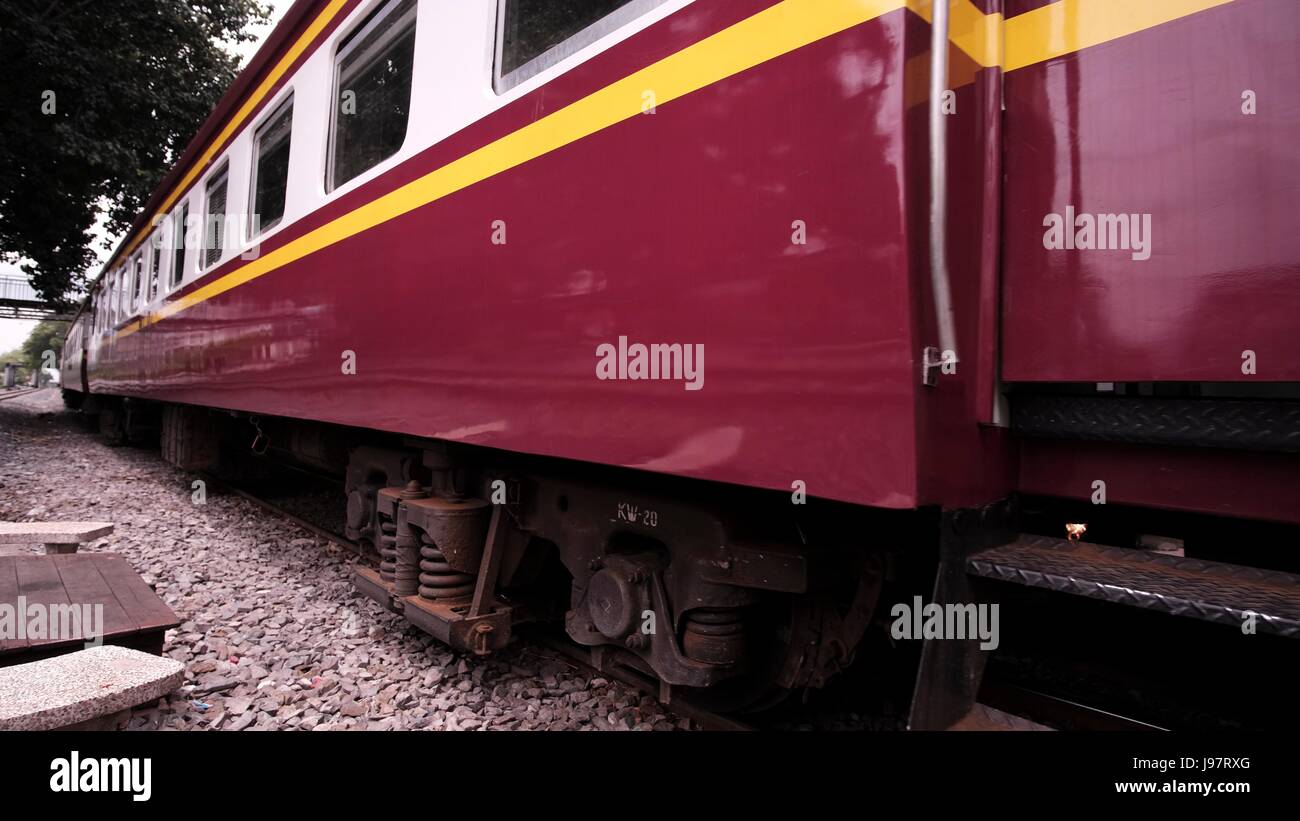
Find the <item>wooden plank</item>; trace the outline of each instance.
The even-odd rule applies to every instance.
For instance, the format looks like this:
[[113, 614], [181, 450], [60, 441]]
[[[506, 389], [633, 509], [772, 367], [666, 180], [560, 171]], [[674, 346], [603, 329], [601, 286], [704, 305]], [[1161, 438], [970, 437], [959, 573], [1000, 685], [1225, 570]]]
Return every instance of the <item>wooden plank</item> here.
[[179, 620], [171, 609], [143, 580], [126, 559], [118, 554], [98, 553], [84, 555], [94, 560], [101, 575], [111, 587], [119, 602], [136, 621], [142, 631], [170, 629], [179, 625]]
[[[50, 557], [44, 556], [29, 555], [8, 557], [14, 564], [18, 585], [19, 594], [25, 597], [27, 606], [35, 606], [48, 607], [59, 604], [67, 604], [69, 601], [60, 576]], [[27, 650], [40, 646], [56, 644], [57, 642], [34, 640], [28, 639]]]
[[8, 557], [14, 562], [20, 593], [25, 596], [29, 605], [34, 604], [42, 605], [65, 604], [69, 601], [61, 579], [51, 557], [34, 555]]
[[17, 621], [23, 617], [21, 613], [17, 613], [18, 599], [20, 594], [18, 582], [16, 563], [12, 560], [16, 557], [0, 557], [0, 605], [6, 605], [15, 608], [14, 638], [6, 639], [0, 636], [0, 654], [15, 652], [26, 649], [29, 643], [27, 639], [17, 637], [19, 631]]
[[69, 600], [74, 605], [103, 604], [103, 638], [139, 632], [139, 625], [126, 611], [117, 599], [111, 587], [98, 571], [93, 554], [71, 554], [48, 557], [56, 566]]

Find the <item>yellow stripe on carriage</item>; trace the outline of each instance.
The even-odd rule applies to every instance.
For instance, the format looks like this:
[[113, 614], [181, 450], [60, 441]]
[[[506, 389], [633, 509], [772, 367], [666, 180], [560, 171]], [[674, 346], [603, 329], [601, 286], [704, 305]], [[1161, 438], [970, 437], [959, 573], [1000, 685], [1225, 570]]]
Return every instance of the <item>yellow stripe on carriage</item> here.
[[[985, 14], [970, 0], [949, 0], [949, 41], [983, 68], [1000, 66], [1002, 62], [1003, 32], [1003, 19], [1000, 13]], [[932, 19], [933, 0], [907, 0], [907, 8], [929, 23]]]
[[1006, 49], [1004, 70], [1009, 72], [1110, 41], [1190, 15], [1230, 3], [1234, 0], [1074, 0], [1062, 0], [1005, 20]]

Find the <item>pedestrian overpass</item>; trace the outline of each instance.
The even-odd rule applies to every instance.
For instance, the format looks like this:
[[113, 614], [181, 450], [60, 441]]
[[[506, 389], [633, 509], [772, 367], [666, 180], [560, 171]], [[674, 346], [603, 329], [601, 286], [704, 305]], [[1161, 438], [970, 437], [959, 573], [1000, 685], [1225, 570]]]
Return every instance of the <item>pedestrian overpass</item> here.
[[40, 298], [24, 276], [0, 276], [0, 319], [49, 320], [67, 321], [72, 319], [73, 309], [61, 310]]

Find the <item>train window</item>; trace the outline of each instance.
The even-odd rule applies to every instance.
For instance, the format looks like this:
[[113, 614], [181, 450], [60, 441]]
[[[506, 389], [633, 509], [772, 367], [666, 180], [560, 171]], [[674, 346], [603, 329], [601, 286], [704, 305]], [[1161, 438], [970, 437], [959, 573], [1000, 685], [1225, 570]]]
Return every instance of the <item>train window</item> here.
[[188, 220], [189, 213], [188, 202], [182, 204], [173, 216], [173, 228], [174, 234], [173, 238], [174, 248], [171, 272], [171, 287], [174, 288], [180, 285], [183, 278], [184, 269], [186, 224]]
[[152, 253], [149, 295], [148, 299], [151, 303], [157, 296], [159, 292], [162, 256], [163, 233], [160, 231], [154, 235]]
[[502, 93], [556, 64], [609, 33], [661, 4], [667, 0], [499, 0], [494, 68], [494, 89]]
[[112, 286], [110, 297], [111, 319], [114, 326], [121, 320], [121, 302], [123, 290], [123, 276], [126, 269], [123, 267], [113, 274]]
[[220, 259], [224, 248], [228, 169], [227, 167], [209, 180], [206, 187], [207, 203], [205, 217], [203, 251], [203, 267], [209, 267]]
[[270, 228], [279, 222], [284, 215], [287, 187], [293, 102], [290, 96], [255, 133], [253, 179], [251, 184], [252, 198], [249, 229], [250, 237]]
[[326, 181], [328, 190], [332, 190], [378, 164], [398, 151], [405, 139], [409, 118], [415, 33], [416, 0], [388, 0], [340, 45], [336, 59], [330, 150]]
[[142, 253], [137, 253], [132, 269], [131, 289], [130, 300], [128, 304], [128, 313], [133, 312], [140, 302], [143, 283], [145, 279], [145, 270], [144, 272], [145, 259]]

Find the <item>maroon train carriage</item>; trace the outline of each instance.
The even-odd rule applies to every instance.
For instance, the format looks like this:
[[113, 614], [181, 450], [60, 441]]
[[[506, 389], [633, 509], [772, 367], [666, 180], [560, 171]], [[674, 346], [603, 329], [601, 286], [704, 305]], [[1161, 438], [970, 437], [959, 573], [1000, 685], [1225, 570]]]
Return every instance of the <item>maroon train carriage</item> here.
[[[63, 366], [65, 391], [115, 442], [159, 429], [165, 458], [186, 469], [211, 469], [250, 449], [346, 477], [348, 535], [376, 547], [383, 563], [357, 576], [360, 589], [446, 642], [482, 654], [504, 646], [520, 621], [554, 619], [598, 658], [742, 705], [823, 682], [845, 666], [905, 589], [940, 604], [987, 602], [1018, 586], [1105, 600], [1105, 611], [1198, 617], [1225, 647], [1245, 633], [1300, 635], [1294, 532], [1300, 521], [1300, 230], [1300, 6], [1291, 0], [951, 0], [660, 0], [433, 2], [426, 0], [298, 0], [224, 97], [101, 273], [70, 330]], [[911, 726], [946, 727], [972, 705], [987, 655], [972, 640], [924, 642]], [[1066, 523], [1087, 525], [1080, 541], [1067, 541]]]

